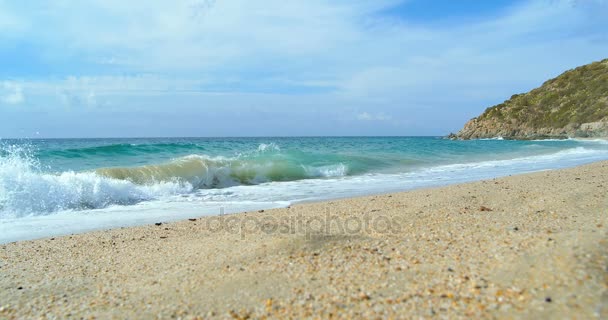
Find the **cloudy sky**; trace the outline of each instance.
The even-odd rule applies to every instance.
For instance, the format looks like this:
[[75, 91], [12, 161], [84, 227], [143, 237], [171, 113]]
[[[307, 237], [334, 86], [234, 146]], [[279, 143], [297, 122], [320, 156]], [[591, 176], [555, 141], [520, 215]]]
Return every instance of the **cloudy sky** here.
[[0, 0], [0, 137], [233, 136], [348, 135], [442, 135], [459, 129], [465, 121], [516, 93], [525, 92], [568, 69], [608, 57], [608, 0], [457, 1], [447, 0], [175, 0], [171, 1], [77, 0], [19, 1]]

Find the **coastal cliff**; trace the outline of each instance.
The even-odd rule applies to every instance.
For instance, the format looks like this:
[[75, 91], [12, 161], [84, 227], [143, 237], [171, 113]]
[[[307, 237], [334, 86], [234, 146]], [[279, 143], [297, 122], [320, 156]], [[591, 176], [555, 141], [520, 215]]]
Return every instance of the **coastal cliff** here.
[[456, 134], [449, 134], [451, 139], [472, 139], [502, 137], [506, 139], [534, 139], [580, 137], [608, 137], [608, 59], [603, 60], [582, 66], [565, 72], [556, 78], [546, 81], [542, 86], [527, 93], [514, 95], [508, 100], [500, 104], [486, 109], [484, 113], [466, 123], [463, 129]]

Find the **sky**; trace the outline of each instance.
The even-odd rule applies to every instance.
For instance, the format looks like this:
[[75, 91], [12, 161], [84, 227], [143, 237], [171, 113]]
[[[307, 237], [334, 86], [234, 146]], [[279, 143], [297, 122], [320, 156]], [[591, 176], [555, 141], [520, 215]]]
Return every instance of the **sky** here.
[[138, 0], [73, 0], [19, 1], [0, 0], [0, 138], [227, 136], [308, 136], [443, 135], [459, 130], [466, 121], [515, 94], [528, 91], [569, 69], [608, 57], [608, 0], [453, 1], [447, 0], [176, 0], [172, 1]]

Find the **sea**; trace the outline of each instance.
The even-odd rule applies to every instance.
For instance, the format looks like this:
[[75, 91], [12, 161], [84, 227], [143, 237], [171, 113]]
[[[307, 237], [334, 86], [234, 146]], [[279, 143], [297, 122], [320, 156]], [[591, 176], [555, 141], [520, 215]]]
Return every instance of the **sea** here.
[[133, 138], [89, 139], [0, 139], [0, 243], [79, 233], [96, 230], [172, 221], [205, 216], [283, 207], [299, 203], [394, 192], [453, 184], [530, 172], [570, 167], [608, 159], [608, 140], [553, 140], [521, 141], [496, 139], [461, 141], [448, 140], [441, 137], [256, 137], [252, 138]]

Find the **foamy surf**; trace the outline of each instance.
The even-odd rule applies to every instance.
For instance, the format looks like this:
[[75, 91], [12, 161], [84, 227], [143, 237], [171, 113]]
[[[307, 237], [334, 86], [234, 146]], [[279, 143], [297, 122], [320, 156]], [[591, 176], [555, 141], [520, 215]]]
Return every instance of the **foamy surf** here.
[[0, 157], [0, 218], [17, 217], [32, 215], [43, 215], [63, 210], [80, 210], [102, 208], [112, 205], [130, 205], [168, 195], [188, 193], [193, 189], [190, 185], [170, 182], [163, 182], [147, 185], [137, 185], [128, 181], [107, 178], [91, 172], [77, 172], [69, 171], [56, 174], [42, 172], [40, 163], [31, 157], [28, 150], [17, 148], [10, 148], [5, 156]]
[[[85, 140], [85, 148], [73, 148], [70, 140], [69, 156], [60, 156], [64, 150], [39, 150], [28, 144], [5, 144], [0, 147], [0, 243], [46, 236], [208, 215], [279, 207], [299, 202], [314, 201], [404, 190], [484, 179], [519, 173], [567, 167], [608, 159], [608, 147], [601, 141], [530, 142], [518, 141], [455, 141], [427, 138], [323, 138], [298, 138], [273, 147], [264, 146], [255, 140], [245, 149], [241, 140], [232, 142], [230, 152], [213, 152], [217, 149], [226, 149], [222, 139], [215, 146], [187, 141], [183, 143], [124, 143], [93, 147]], [[156, 147], [161, 155], [144, 164], [132, 166], [119, 165], [130, 162], [142, 162]], [[186, 153], [204, 150], [211, 155]], [[76, 157], [81, 149], [86, 156]], [[117, 150], [122, 150], [114, 156], [107, 156]], [[109, 163], [119, 166], [103, 166]], [[102, 166], [91, 168], [95, 163]]]
[[[130, 205], [174, 195], [188, 194], [198, 189], [223, 188], [241, 185], [252, 185], [275, 181], [291, 181], [312, 178], [323, 178], [346, 176], [348, 169], [343, 163], [317, 167], [277, 160], [267, 159], [260, 161], [198, 155], [185, 156], [162, 164], [133, 167], [104, 168], [82, 172], [68, 171], [57, 173], [44, 172], [42, 166], [27, 147], [8, 146], [3, 149], [4, 154], [0, 159], [0, 218], [42, 215], [65, 210], [76, 210], [99, 209], [114, 205]], [[281, 150], [275, 146], [264, 145], [261, 150]]]

